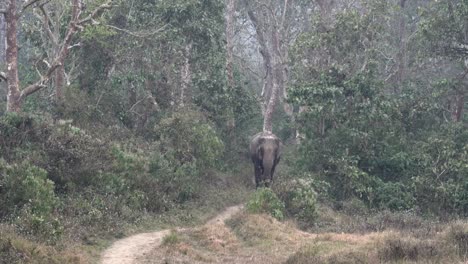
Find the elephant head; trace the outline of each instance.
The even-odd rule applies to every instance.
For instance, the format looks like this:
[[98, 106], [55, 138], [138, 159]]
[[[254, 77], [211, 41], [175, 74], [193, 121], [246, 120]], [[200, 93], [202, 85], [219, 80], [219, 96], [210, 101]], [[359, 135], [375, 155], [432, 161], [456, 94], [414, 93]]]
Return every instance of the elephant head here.
[[250, 153], [253, 164], [254, 162], [255, 178], [256, 185], [257, 189], [263, 182], [267, 188], [273, 180], [274, 171], [276, 166], [280, 160], [280, 152], [282, 143], [279, 138], [275, 135], [269, 132], [262, 132], [255, 135], [252, 139], [250, 145]]

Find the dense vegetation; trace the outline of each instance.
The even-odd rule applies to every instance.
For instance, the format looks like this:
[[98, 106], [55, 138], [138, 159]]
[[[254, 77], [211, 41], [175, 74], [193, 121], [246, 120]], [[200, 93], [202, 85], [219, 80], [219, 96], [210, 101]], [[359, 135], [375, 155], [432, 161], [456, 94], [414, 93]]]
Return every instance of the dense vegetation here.
[[[22, 90], [42, 80], [37, 90], [18, 101], [19, 112], [6, 106], [11, 102], [10, 58], [3, 45], [7, 29], [3, 15], [14, 0], [0, 4], [0, 203], [0, 263], [25, 262], [32, 258], [41, 263], [88, 262], [87, 256], [69, 250], [67, 243], [96, 246], [98, 237], [120, 237], [131, 229], [152, 223], [167, 224], [167, 220], [155, 221], [157, 217], [174, 216], [178, 210], [199, 207], [214, 201], [220, 206], [245, 201], [245, 191], [253, 188], [251, 167], [247, 155], [249, 137], [259, 131], [273, 89], [278, 89], [278, 103], [273, 114], [273, 131], [284, 141], [285, 149], [273, 189], [259, 189], [246, 205], [250, 212], [268, 212], [278, 219], [293, 218], [305, 228], [326, 229], [323, 205], [345, 212], [351, 203], [355, 211], [376, 216], [390, 212], [440, 220], [468, 217], [468, 117], [464, 112], [468, 90], [468, 0], [430, 1], [423, 0], [299, 1], [182, 0], [164, 1], [77, 1], [33, 1], [22, 9], [17, 32], [19, 52], [17, 69]], [[84, 4], [82, 17], [93, 16], [92, 23], [73, 22], [75, 3]], [[59, 60], [53, 60], [57, 54], [66, 55], [54, 74], [49, 72]], [[108, 2], [112, 4], [95, 14], [91, 11]], [[75, 30], [69, 43], [65, 41], [70, 28]], [[466, 231], [459, 231], [460, 241], [466, 241]], [[36, 244], [45, 246], [40, 252], [35, 252]], [[61, 39], [68, 50], [62, 53]]]

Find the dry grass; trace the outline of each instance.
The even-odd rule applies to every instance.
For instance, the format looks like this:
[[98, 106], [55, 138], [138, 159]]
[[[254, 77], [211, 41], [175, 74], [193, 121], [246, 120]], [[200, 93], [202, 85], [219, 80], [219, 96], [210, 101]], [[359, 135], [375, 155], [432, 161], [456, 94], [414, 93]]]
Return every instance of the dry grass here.
[[90, 263], [90, 259], [83, 253], [81, 249], [75, 248], [71, 245], [62, 245], [53, 247], [26, 239], [18, 235], [10, 228], [4, 226], [0, 226], [0, 263], [3, 264], [20, 263], [43, 264], [83, 264]]
[[468, 257], [467, 253], [468, 243], [468, 223], [459, 221], [454, 223], [446, 224], [445, 228], [441, 231], [421, 230], [415, 230], [412, 232], [408, 232], [396, 230], [363, 234], [346, 234], [326, 233], [318, 235], [313, 242], [304, 246], [295, 254], [287, 260], [286, 264], [320, 263], [396, 263], [468, 263]]
[[[157, 249], [147, 258], [145, 263], [253, 263], [266, 264], [283, 263], [290, 264], [339, 263], [343, 264], [366, 263], [467, 263], [468, 235], [468, 222], [462, 221], [431, 226], [422, 220], [417, 221], [413, 219], [409, 222], [404, 219], [396, 220], [397, 216], [386, 216], [385, 219], [391, 219], [397, 221], [398, 225], [407, 225], [402, 230], [392, 229], [383, 231], [350, 233], [336, 232], [309, 233], [299, 230], [293, 222], [280, 222], [268, 215], [253, 215], [242, 212], [223, 223], [203, 226], [178, 233], [179, 242], [173, 245]], [[412, 230], [407, 226], [414, 226]], [[161, 262], [154, 261], [161, 258]]]

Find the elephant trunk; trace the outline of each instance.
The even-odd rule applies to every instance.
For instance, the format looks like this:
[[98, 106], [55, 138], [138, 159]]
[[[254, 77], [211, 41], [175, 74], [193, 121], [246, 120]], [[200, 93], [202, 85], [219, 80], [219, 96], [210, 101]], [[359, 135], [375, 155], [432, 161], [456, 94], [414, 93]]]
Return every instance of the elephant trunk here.
[[269, 153], [263, 157], [263, 169], [264, 167], [263, 175], [263, 179], [262, 179], [265, 183], [266, 186], [268, 187], [268, 186], [272, 180], [272, 172], [274, 164], [275, 158], [272, 154]]

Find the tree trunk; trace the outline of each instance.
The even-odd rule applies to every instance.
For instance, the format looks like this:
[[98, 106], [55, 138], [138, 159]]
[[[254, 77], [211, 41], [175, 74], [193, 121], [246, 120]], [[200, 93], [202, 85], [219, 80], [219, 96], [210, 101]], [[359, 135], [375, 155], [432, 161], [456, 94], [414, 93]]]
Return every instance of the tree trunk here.
[[463, 117], [464, 106], [465, 102], [465, 94], [463, 91], [459, 91], [454, 97], [454, 101], [452, 109], [452, 114], [451, 112], [453, 122], [461, 122]]
[[[254, 27], [260, 48], [260, 53], [263, 59], [264, 70], [265, 72], [264, 82], [262, 90], [263, 104], [263, 113], [264, 119], [263, 132], [272, 132], [272, 118], [276, 104], [280, 96], [286, 96], [285, 85], [287, 81], [287, 43], [286, 39], [288, 25], [287, 24], [287, 19], [290, 1], [284, 0], [283, 8], [278, 9], [282, 12], [271, 12], [277, 7], [273, 6], [258, 5], [258, 10], [252, 10], [248, 0], [244, 2], [249, 7], [248, 15]], [[285, 111], [290, 113], [292, 108], [285, 105]]]
[[186, 102], [188, 101], [191, 96], [190, 91], [192, 76], [190, 62], [191, 53], [192, 47], [192, 43], [190, 43], [185, 46], [184, 55], [184, 62], [181, 68], [181, 83], [180, 100], [179, 107], [184, 107]]
[[7, 70], [7, 79], [8, 83], [7, 85], [8, 89], [7, 98], [7, 112], [19, 112], [21, 107], [20, 102], [21, 102], [20, 98], [21, 96], [19, 88], [18, 67], [18, 57], [17, 34], [17, 28], [18, 18], [17, 11], [16, 0], [9, 0], [7, 6], [5, 17], [6, 23], [6, 28], [7, 36], [6, 34], [7, 44], [6, 54]]
[[257, 17], [253, 11], [249, 9], [248, 15], [256, 31], [257, 40], [260, 46], [259, 51], [263, 59], [263, 65], [265, 73], [264, 77], [264, 81], [262, 89], [261, 95], [264, 99], [261, 106], [264, 117], [267, 109], [268, 99], [271, 95], [271, 91], [273, 86], [272, 75], [272, 71], [271, 54], [268, 47], [266, 37], [265, 39], [264, 27], [263, 23], [257, 19]]
[[56, 103], [59, 105], [65, 104], [64, 103], [63, 87], [65, 86], [65, 68], [63, 64], [59, 66], [58, 67], [55, 73], [55, 85], [56, 99]]
[[272, 132], [272, 119], [277, 99], [279, 88], [274, 80], [272, 90], [272, 92], [269, 100], [264, 114], [264, 118], [263, 131], [266, 132]]
[[228, 84], [231, 89], [233, 89], [235, 85], [234, 81], [233, 66], [233, 62], [234, 58], [233, 51], [234, 43], [233, 45], [234, 35], [234, 22], [235, 8], [236, 0], [227, 0], [226, 7], [227, 5], [226, 14], [226, 43], [227, 41], [226, 48], [227, 55], [226, 64], [226, 68], [228, 80]]
[[398, 69], [396, 75], [396, 82], [394, 86], [394, 92], [398, 95], [401, 91], [401, 87], [403, 83], [405, 77], [406, 65], [406, 24], [404, 11], [406, 2], [406, 0], [400, 0], [400, 12], [398, 24], [399, 28], [398, 36], [399, 34], [399, 50], [397, 56]]
[[[3, 14], [0, 14], [0, 65], [4, 65], [2, 64], [6, 62], [6, 25], [5, 18]], [[3, 70], [1, 67], [0, 70]]]

